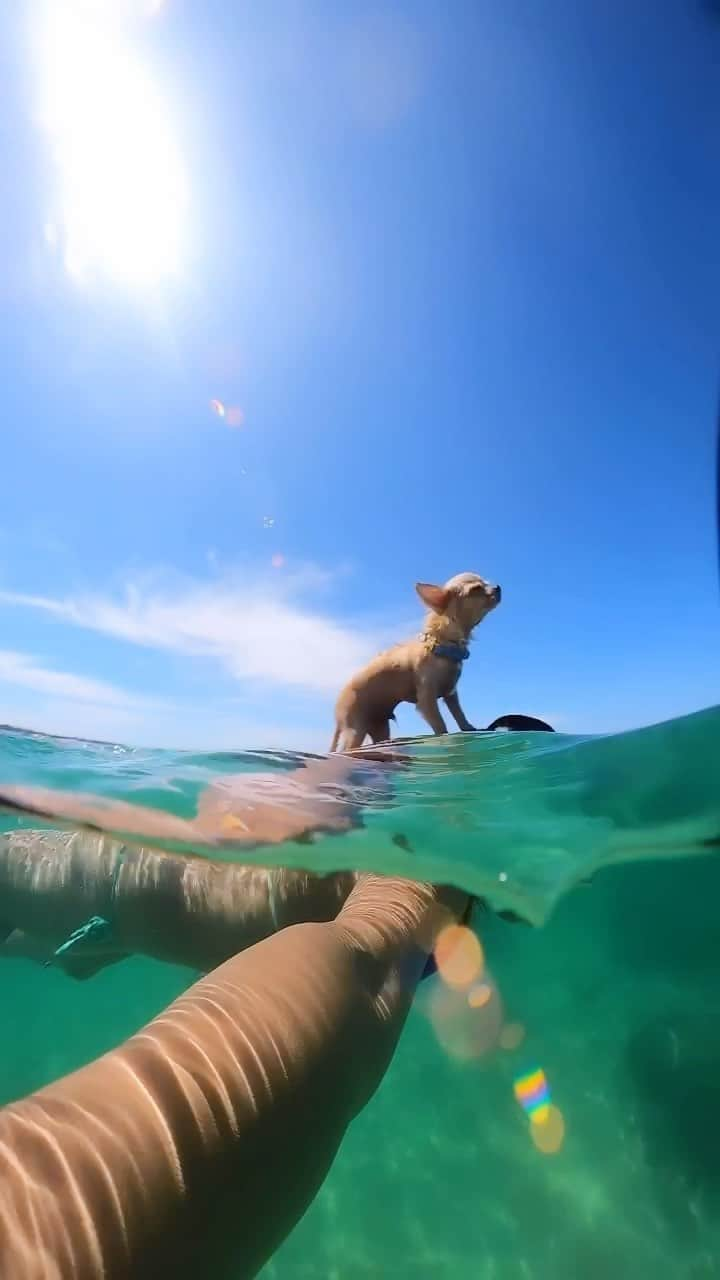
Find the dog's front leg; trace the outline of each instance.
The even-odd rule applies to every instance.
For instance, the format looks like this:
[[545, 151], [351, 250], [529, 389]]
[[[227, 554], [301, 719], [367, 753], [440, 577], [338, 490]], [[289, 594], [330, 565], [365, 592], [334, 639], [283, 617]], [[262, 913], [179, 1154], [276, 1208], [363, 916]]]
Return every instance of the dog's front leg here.
[[452, 693], [446, 696], [444, 700], [448, 710], [457, 724], [459, 729], [464, 732], [475, 732], [475, 727], [466, 718], [460, 704], [459, 698], [455, 690]]
[[443, 735], [447, 733], [447, 728], [439, 709], [436, 696], [427, 689], [420, 689], [417, 695], [417, 710], [437, 735]]

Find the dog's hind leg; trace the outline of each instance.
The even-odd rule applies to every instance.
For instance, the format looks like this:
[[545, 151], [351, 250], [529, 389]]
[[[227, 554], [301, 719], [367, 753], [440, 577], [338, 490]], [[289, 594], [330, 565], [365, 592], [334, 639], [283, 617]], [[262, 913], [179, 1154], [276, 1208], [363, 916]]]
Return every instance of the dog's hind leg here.
[[344, 753], [361, 747], [367, 735], [367, 731], [364, 727], [361, 729], [357, 729], [350, 727], [346, 727], [340, 731], [337, 737], [337, 742], [339, 746], [339, 750]]
[[368, 732], [373, 744], [389, 742], [391, 737], [390, 724], [389, 718], [383, 721], [379, 720], [371, 723], [368, 727]]

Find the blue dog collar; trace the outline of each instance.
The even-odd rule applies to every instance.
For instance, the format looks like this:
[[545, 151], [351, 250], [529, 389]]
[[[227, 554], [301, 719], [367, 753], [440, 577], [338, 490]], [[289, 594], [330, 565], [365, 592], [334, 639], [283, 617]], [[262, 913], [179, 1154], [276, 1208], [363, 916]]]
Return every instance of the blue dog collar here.
[[436, 644], [432, 651], [434, 655], [445, 658], [456, 663], [460, 664], [470, 657], [469, 647], [456, 644]]

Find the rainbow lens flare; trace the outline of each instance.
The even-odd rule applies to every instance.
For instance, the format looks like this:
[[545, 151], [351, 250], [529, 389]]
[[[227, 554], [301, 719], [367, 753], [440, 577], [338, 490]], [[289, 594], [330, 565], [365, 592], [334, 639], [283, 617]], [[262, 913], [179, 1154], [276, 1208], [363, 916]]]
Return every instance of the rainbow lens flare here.
[[549, 1117], [551, 1100], [550, 1091], [547, 1079], [542, 1069], [538, 1069], [517, 1078], [513, 1084], [515, 1097], [533, 1122], [542, 1124]]

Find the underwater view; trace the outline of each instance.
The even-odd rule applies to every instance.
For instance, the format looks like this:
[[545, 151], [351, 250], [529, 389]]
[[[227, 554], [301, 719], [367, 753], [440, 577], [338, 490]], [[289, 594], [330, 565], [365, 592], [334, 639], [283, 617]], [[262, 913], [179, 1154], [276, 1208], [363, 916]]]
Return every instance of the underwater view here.
[[[261, 1274], [267, 1277], [467, 1276], [715, 1276], [720, 1274], [720, 1164], [714, 1119], [719, 1104], [720, 1030], [717, 904], [720, 893], [720, 709], [612, 737], [503, 733], [402, 741], [403, 762], [353, 761], [353, 778], [316, 794], [351, 817], [346, 831], [300, 842], [234, 848], [220, 821], [204, 842], [190, 837], [184, 851], [205, 857], [235, 863], [329, 871], [357, 868], [453, 882], [479, 896], [471, 925], [482, 947], [468, 990], [446, 985], [440, 972], [421, 984], [394, 1060], [375, 1100], [353, 1124], [316, 1202]], [[152, 847], [183, 850], [176, 831], [162, 837], [161, 818], [193, 820], [201, 793], [302, 770], [318, 757], [156, 751], [61, 739], [6, 728], [0, 732], [0, 803], [5, 806], [0, 864], [0, 915], [4, 936], [0, 1006], [8, 1033], [0, 1071], [2, 1102], [22, 1096], [121, 1042], [194, 980], [193, 968], [153, 960], [152, 922], [137, 952], [117, 959], [110, 938], [76, 940], [73, 956], [89, 970], [63, 970], [61, 946], [107, 898], [108, 868], [98, 829], [104, 801], [131, 804], [135, 840], [141, 844], [144, 812]], [[85, 881], [97, 867], [101, 897], [90, 905], [62, 869], [67, 842], [85, 840]], [[72, 832], [66, 812], [94, 806], [91, 833]], [[44, 820], [18, 806], [42, 795]], [[532, 1116], [539, 1099], [552, 1109], [541, 1124]], [[122, 838], [110, 807], [105, 830]]]

